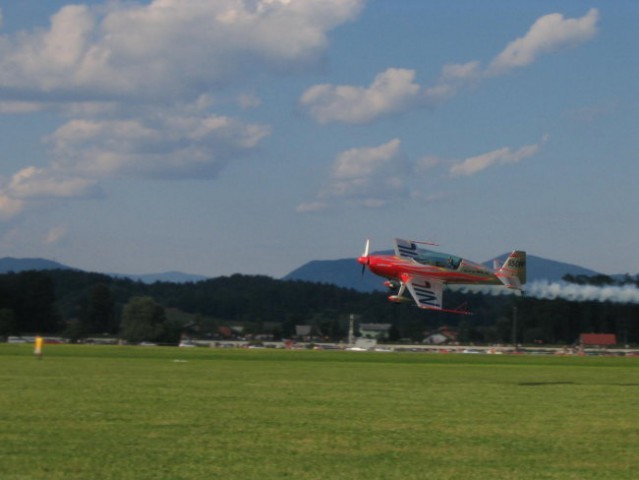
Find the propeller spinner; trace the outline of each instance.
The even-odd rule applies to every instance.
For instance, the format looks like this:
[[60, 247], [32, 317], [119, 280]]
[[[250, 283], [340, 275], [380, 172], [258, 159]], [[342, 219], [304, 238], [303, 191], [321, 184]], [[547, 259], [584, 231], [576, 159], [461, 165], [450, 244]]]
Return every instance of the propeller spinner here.
[[368, 238], [366, 241], [364, 253], [357, 259], [358, 263], [362, 264], [362, 273], [361, 271], [362, 277], [365, 271], [367, 265], [369, 265], [370, 261], [369, 252], [370, 254], [370, 241]]

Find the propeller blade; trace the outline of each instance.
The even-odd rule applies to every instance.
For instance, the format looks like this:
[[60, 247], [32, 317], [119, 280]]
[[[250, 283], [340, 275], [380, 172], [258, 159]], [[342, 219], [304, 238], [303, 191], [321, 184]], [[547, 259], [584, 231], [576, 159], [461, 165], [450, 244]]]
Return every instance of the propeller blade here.
[[370, 248], [370, 239], [367, 239], [366, 241], [364, 253], [362, 255], [358, 260], [362, 265], [361, 275], [363, 279], [363, 277], [366, 269], [366, 267], [370, 262], [369, 258]]

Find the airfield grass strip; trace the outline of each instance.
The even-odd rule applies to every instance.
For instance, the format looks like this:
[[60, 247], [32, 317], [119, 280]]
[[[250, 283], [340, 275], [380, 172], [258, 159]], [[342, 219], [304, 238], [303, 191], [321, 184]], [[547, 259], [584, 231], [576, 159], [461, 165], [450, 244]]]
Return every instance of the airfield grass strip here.
[[0, 345], [0, 478], [9, 480], [142, 479], [323, 479], [327, 478], [422, 479], [635, 479], [639, 472], [639, 358], [536, 357], [339, 352], [46, 345], [43, 360], [36, 360], [29, 345]]

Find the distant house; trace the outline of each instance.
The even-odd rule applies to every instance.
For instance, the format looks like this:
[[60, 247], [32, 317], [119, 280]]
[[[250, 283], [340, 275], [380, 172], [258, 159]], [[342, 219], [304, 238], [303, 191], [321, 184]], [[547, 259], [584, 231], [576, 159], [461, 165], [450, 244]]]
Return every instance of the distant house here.
[[433, 345], [439, 345], [456, 342], [458, 337], [458, 332], [446, 326], [442, 326], [436, 332], [431, 332], [424, 338], [423, 343]]
[[295, 334], [297, 338], [308, 339], [311, 337], [312, 331], [312, 326], [310, 325], [296, 325], [295, 328]]
[[581, 346], [599, 346], [599, 347], [616, 345], [617, 342], [615, 334], [604, 334], [586, 333], [582, 333], [579, 338], [579, 342]]
[[371, 323], [369, 324], [360, 324], [359, 327], [361, 337], [373, 339], [387, 339], [389, 335], [391, 324], [383, 324]]
[[226, 338], [230, 338], [234, 335], [233, 334], [232, 330], [227, 326], [220, 326], [218, 329], [218, 333], [221, 337]]
[[218, 335], [222, 337], [227, 339], [235, 337], [242, 335], [244, 328], [243, 326], [220, 326], [218, 329]]
[[239, 336], [243, 335], [245, 328], [243, 325], [234, 325], [236, 326], [231, 326], [230, 328], [233, 332], [235, 334]]

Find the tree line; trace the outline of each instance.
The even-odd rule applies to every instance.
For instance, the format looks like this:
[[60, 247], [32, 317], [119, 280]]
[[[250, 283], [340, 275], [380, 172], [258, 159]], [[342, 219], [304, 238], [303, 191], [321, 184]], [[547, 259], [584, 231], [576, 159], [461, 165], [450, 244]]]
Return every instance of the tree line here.
[[[520, 343], [572, 344], [582, 332], [615, 333], [620, 343], [639, 343], [639, 305], [596, 302], [572, 302], [564, 300], [540, 300], [523, 296], [490, 296], [447, 291], [445, 297], [448, 309], [467, 302], [474, 315], [462, 316], [444, 312], [423, 311], [409, 304], [390, 303], [383, 292], [364, 293], [327, 284], [277, 280], [266, 276], [232, 275], [190, 283], [157, 282], [150, 284], [98, 274], [69, 270], [53, 270], [0, 274], [0, 336], [31, 334], [61, 335], [74, 341], [97, 335], [116, 336], [132, 342], [150, 341], [176, 344], [184, 333], [194, 337], [217, 338], [226, 326], [241, 326], [245, 335], [269, 335], [276, 339], [295, 337], [295, 325], [312, 325], [315, 336], [329, 340], [346, 339], [350, 317], [354, 315], [358, 322], [391, 324], [390, 341], [421, 341], [427, 333], [445, 325], [457, 329], [462, 342], [487, 343], [509, 343], [514, 339]], [[590, 277], [578, 276], [565, 279], [580, 284], [612, 285], [619, 282], [604, 276]], [[623, 281], [636, 284], [636, 279], [629, 277]]]

